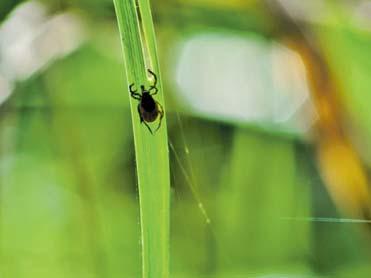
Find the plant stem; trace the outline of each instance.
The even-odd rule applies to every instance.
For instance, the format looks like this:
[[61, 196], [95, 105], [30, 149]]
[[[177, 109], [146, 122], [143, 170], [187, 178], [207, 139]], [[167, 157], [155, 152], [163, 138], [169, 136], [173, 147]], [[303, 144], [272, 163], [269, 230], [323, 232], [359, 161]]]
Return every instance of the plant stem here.
[[[169, 277], [169, 193], [170, 185], [166, 113], [163, 119], [161, 127], [153, 136], [149, 133], [145, 126], [141, 125], [137, 109], [138, 101], [131, 98], [129, 93], [134, 136], [139, 194], [141, 225], [142, 259], [142, 265], [143, 277], [165, 278]], [[156, 100], [164, 107], [162, 85], [156, 49], [156, 43], [150, 7], [148, 0], [140, 0], [136, 2], [132, 0], [114, 0], [115, 7], [121, 39], [128, 85], [134, 83], [138, 89], [142, 84], [146, 86], [150, 84], [147, 74], [148, 67], [158, 75], [158, 86], [159, 92], [156, 96]], [[139, 21], [138, 12], [141, 16], [141, 22]]]

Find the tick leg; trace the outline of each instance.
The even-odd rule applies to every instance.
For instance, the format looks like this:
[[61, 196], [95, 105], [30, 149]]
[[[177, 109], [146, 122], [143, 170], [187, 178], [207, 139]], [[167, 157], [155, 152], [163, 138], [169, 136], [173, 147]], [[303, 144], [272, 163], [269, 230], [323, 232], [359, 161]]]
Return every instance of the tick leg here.
[[131, 94], [131, 97], [135, 98], [133, 99], [141, 100], [141, 95], [139, 93], [138, 94], [136, 90], [133, 90], [134, 83], [129, 86], [129, 90]]
[[143, 120], [140, 109], [140, 104], [138, 104], [137, 109], [140, 120], [141, 124], [143, 121]]
[[153, 133], [151, 129], [148, 124], [144, 121], [143, 122], [148, 129], [153, 136]]
[[158, 88], [156, 87], [157, 83], [157, 78], [156, 74], [149, 69], [148, 68], [148, 72], [154, 77], [154, 82], [150, 88], [149, 87], [148, 91], [155, 90], [155, 92], [150, 95], [154, 95], [158, 93]]
[[156, 105], [157, 104], [160, 117], [158, 126], [155, 131], [156, 132], [161, 126], [162, 121], [164, 114], [163, 108], [160, 103], [156, 101]]
[[156, 74], [149, 69], [148, 68], [148, 72], [154, 77], [154, 82], [151, 87], [156, 87], [157, 82], [157, 78]]
[[150, 94], [151, 96], [152, 94], [152, 96], [157, 94], [158, 92], [158, 88], [157, 87], [153, 87], [151, 86], [148, 91], [155, 90], [155, 92]]
[[153, 136], [153, 133], [151, 129], [148, 124], [144, 121], [141, 115], [140, 108], [140, 104], [138, 104], [137, 108], [140, 119], [140, 122], [145, 124], [145, 125], [148, 129]]

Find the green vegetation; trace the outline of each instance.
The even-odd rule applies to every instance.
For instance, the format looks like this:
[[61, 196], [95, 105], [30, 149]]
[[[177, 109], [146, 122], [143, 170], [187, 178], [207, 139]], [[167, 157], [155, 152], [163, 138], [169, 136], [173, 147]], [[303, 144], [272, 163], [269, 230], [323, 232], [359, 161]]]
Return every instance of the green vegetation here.
[[[143, 277], [165, 278], [169, 276], [169, 226], [170, 184], [166, 116], [162, 120], [162, 127], [153, 135], [146, 130], [138, 119], [137, 101], [130, 98], [134, 132], [135, 155], [138, 181], [141, 225], [141, 237], [142, 257]], [[147, 0], [138, 2], [138, 11], [142, 17], [142, 21], [138, 20], [136, 1], [130, 1], [114, 0], [115, 5], [125, 62], [128, 84], [136, 83], [137, 90], [146, 78], [147, 67], [159, 75], [160, 71], [157, 60], [156, 44], [149, 4]], [[160, 92], [156, 96], [164, 108], [162, 93], [161, 78], [159, 78], [158, 87]], [[143, 33], [142, 38], [140, 32], [142, 27]], [[148, 59], [147, 64], [144, 57]]]
[[[249, 277], [370, 277], [370, 240], [359, 231], [360, 224], [315, 221], [317, 217], [341, 218], [326, 191], [314, 154], [315, 148], [306, 132], [288, 133], [285, 124], [268, 118], [234, 118], [211, 109], [199, 111], [199, 107], [230, 103], [208, 88], [217, 82], [227, 97], [241, 103], [247, 94], [252, 94], [257, 107], [267, 107], [266, 112], [288, 110], [291, 101], [281, 103], [280, 92], [274, 90], [272, 79], [274, 47], [282, 43], [275, 35], [277, 27], [261, 1], [151, 1], [152, 10], [148, 0], [128, 1], [71, 1], [42, 1], [50, 17], [67, 12], [79, 18], [86, 39], [70, 53], [58, 56], [26, 78], [14, 80], [12, 93], [0, 106], [0, 277], [21, 278], [74, 278], [169, 277], [173, 278], [204, 277], [222, 278]], [[367, 106], [371, 100], [370, 30], [354, 21], [355, 7], [343, 6], [342, 1], [331, 1], [337, 8], [324, 15], [325, 19], [312, 26], [318, 39], [324, 47], [329, 66], [341, 84], [350, 134], [361, 153], [368, 170], [371, 114]], [[253, 86], [234, 89], [234, 81], [224, 88], [221, 76], [239, 76], [238, 67], [225, 57], [235, 54], [227, 47], [220, 47], [222, 55], [209, 60], [210, 72], [203, 72], [200, 84], [194, 73], [203, 66], [202, 54], [180, 77], [179, 60], [185, 52], [184, 47], [195, 38], [211, 34], [240, 39], [250, 52], [252, 45], [257, 48], [255, 61], [240, 57], [246, 67], [242, 69], [247, 79], [256, 81]], [[138, 101], [129, 96], [128, 84], [149, 85], [152, 81], [147, 74], [147, 67], [159, 75], [159, 94], [154, 97], [167, 109], [159, 132], [152, 135], [140, 121], [137, 110]], [[50, 48], [63, 43], [54, 34], [65, 35], [58, 29], [49, 40], [35, 40], [37, 49], [32, 55], [47, 52], [41, 42], [51, 41]], [[10, 76], [10, 68], [3, 66], [2, 38], [0, 33], [0, 81]], [[277, 74], [285, 74], [289, 59], [284, 59], [285, 64], [275, 69]], [[260, 87], [273, 88], [271, 94], [254, 94]], [[194, 82], [197, 89], [196, 98], [189, 89]], [[226, 66], [213, 71], [220, 61], [227, 62]], [[10, 9], [0, 7], [0, 13], [9, 15]], [[251, 112], [239, 107], [231, 112]], [[292, 117], [300, 118], [300, 106]]]

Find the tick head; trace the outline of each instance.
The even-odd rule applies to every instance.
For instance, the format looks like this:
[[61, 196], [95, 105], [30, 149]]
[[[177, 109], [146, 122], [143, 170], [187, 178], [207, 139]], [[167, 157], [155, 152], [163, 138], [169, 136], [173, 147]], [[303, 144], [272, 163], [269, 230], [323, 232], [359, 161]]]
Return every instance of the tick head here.
[[142, 93], [142, 98], [146, 99], [151, 98], [153, 98], [149, 95], [151, 94], [146, 90], [145, 89]]
[[139, 86], [141, 87], [141, 91], [144, 92], [145, 90], [145, 89], [144, 85]]

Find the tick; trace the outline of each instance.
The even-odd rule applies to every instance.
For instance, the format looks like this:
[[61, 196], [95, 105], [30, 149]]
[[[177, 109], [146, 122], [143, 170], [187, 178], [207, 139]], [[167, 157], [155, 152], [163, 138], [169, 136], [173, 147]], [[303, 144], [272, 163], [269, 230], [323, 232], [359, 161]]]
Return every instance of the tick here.
[[144, 85], [140, 86], [141, 90], [141, 94], [136, 92], [138, 91], [133, 89], [134, 83], [129, 86], [129, 90], [133, 98], [140, 101], [137, 108], [140, 119], [140, 122], [145, 124], [152, 135], [153, 133], [152, 131], [148, 123], [154, 122], [159, 116], [159, 122], [158, 126], [155, 131], [155, 132], [160, 128], [162, 119], [164, 115], [163, 109], [160, 103], [154, 100], [153, 96], [158, 93], [158, 88], [156, 87], [157, 83], [157, 75], [148, 68], [148, 72], [153, 76], [154, 80], [152, 85], [146, 90]]

